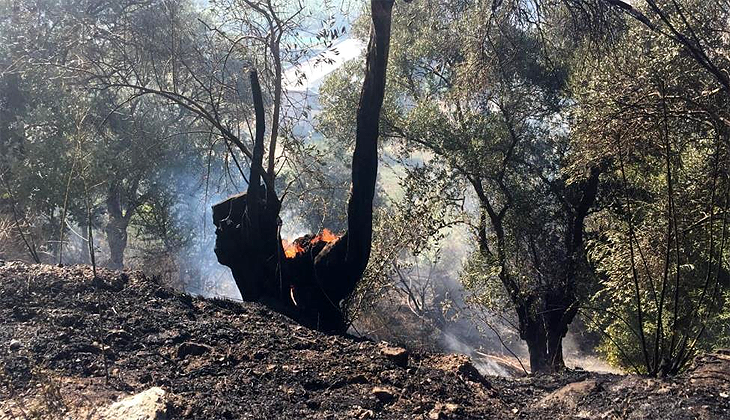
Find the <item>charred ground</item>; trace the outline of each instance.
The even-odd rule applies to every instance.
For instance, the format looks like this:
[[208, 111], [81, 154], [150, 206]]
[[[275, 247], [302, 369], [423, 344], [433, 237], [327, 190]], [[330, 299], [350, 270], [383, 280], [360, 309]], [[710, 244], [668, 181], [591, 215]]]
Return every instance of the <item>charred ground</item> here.
[[411, 354], [406, 363], [386, 351], [384, 344], [347, 337], [329, 336], [299, 326], [287, 318], [256, 304], [194, 298], [171, 290], [141, 273], [100, 270], [96, 279], [87, 266], [63, 267], [6, 263], [0, 269], [0, 419], [31, 418], [95, 418], [99, 409], [120, 398], [158, 385], [168, 391], [167, 414], [170, 419], [277, 418], [495, 418], [730, 418], [730, 352], [719, 352], [699, 358], [690, 372], [670, 380], [654, 380], [631, 376], [600, 375], [575, 370], [565, 375], [515, 379], [482, 377], [464, 356], [432, 354]]

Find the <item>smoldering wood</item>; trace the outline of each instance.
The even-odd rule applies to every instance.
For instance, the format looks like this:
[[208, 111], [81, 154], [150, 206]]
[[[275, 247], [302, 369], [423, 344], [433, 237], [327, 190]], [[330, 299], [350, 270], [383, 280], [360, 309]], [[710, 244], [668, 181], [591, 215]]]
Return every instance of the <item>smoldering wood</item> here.
[[213, 206], [213, 221], [216, 227], [216, 241], [215, 252], [219, 262], [231, 268], [232, 273], [243, 299], [261, 302], [307, 326], [331, 333], [344, 333], [348, 326], [340, 304], [353, 293], [366, 268], [371, 250], [372, 230], [372, 206], [377, 175], [377, 144], [380, 112], [383, 103], [393, 1], [371, 1], [372, 28], [366, 59], [366, 71], [358, 107], [356, 138], [352, 164], [352, 185], [348, 206], [348, 230], [340, 237], [330, 242], [320, 240], [314, 235], [307, 235], [294, 241], [301, 251], [287, 258], [280, 236], [280, 216], [281, 204], [271, 184], [262, 172], [264, 125], [263, 101], [255, 72], [251, 74], [252, 89], [257, 120], [249, 186], [247, 192], [235, 195]]

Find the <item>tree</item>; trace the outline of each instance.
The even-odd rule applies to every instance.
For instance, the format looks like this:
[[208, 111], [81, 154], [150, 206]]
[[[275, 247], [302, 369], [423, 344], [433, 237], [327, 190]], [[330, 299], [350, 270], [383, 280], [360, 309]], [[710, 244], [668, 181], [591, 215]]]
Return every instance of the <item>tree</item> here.
[[[591, 258], [601, 274], [602, 287], [588, 312], [598, 328], [607, 332], [603, 347], [613, 362], [653, 376], [675, 374], [683, 370], [698, 351], [711, 349], [728, 331], [720, 325], [727, 312], [725, 293], [728, 275], [724, 262], [728, 253], [726, 237], [727, 221], [728, 93], [723, 87], [717, 88], [717, 77], [683, 45], [642, 25], [632, 25], [611, 55], [588, 67], [575, 80], [578, 102], [577, 125], [583, 162], [600, 160], [607, 163], [604, 204], [600, 213], [601, 234], [591, 240]], [[702, 29], [694, 27], [695, 33], [702, 33], [703, 44], [727, 49], [727, 41], [710, 29], [726, 22], [730, 11], [702, 5], [693, 5], [708, 13]]]
[[[478, 204], [474, 226], [483, 264], [479, 275], [467, 283], [476, 289], [478, 282], [491, 275], [499, 278], [517, 317], [521, 336], [528, 343], [533, 371], [557, 370], [563, 366], [561, 342], [578, 309], [578, 300], [586, 290], [582, 283], [591, 275], [585, 260], [583, 237], [586, 219], [596, 197], [600, 166], [588, 167], [573, 175], [567, 170], [573, 159], [565, 128], [559, 123], [566, 101], [561, 90], [565, 79], [565, 70], [554, 57], [535, 55], [542, 47], [537, 32], [517, 26], [506, 16], [492, 15], [477, 4], [431, 5], [415, 4], [402, 10], [397, 17], [394, 54], [390, 77], [395, 88], [384, 114], [382, 130], [387, 138], [402, 142], [409, 151], [425, 152], [427, 161], [416, 164], [445, 169], [454, 182], [465, 182], [472, 190]], [[333, 104], [323, 119], [325, 129], [333, 127], [340, 110], [349, 104]], [[342, 80], [350, 80], [350, 74], [342, 74]]]
[[[163, 168], [190, 157], [179, 153], [183, 133], [194, 129], [195, 124], [178, 110], [147, 100], [137, 101], [126, 107], [118, 106], [125, 92], [93, 89], [94, 85], [89, 86], [89, 68], [84, 66], [84, 58], [93, 57], [103, 37], [96, 39], [91, 35], [103, 28], [108, 32], [118, 30], [121, 24], [117, 19], [130, 9], [130, 4], [121, 4], [120, 9], [110, 10], [97, 3], [84, 8], [77, 4], [20, 2], [15, 4], [9, 24], [3, 28], [3, 36], [8, 38], [7, 64], [2, 74], [15, 80], [16, 97], [27, 105], [12, 104], [9, 109], [17, 112], [15, 126], [16, 145], [8, 155], [8, 177], [17, 191], [32, 191], [26, 204], [34, 215], [48, 218], [49, 231], [54, 233], [51, 249], [58, 263], [65, 263], [63, 251], [70, 233], [69, 226], [74, 223], [84, 227], [90, 223], [101, 226], [107, 238], [110, 267], [123, 268], [129, 226], [139, 208], [156, 193]], [[139, 39], [149, 39], [141, 34], [144, 24], [165, 26], [158, 21], [150, 21], [143, 8], [136, 10], [139, 25], [137, 34]], [[146, 68], [154, 67], [154, 60], [140, 60], [138, 74], [144, 74]], [[84, 203], [89, 200], [93, 217], [89, 219]], [[153, 55], [154, 44], [150, 43], [145, 51]], [[194, 150], [189, 143], [187, 150]]]
[[693, 1], [666, 1], [644, 0], [636, 7], [619, 0], [603, 0], [607, 3], [623, 11], [634, 20], [647, 28], [656, 34], [669, 40], [677, 46], [682, 48], [694, 61], [724, 89], [726, 93], [730, 94], [730, 77], [724, 69], [725, 65], [721, 45], [713, 33], [716, 29], [722, 32], [727, 23], [721, 18], [730, 12], [730, 3], [724, 0], [703, 2]]
[[372, 209], [378, 163], [377, 156], [378, 123], [385, 90], [385, 74], [388, 57], [392, 1], [372, 1], [371, 6], [372, 28], [366, 63], [366, 71], [357, 112], [357, 124], [355, 146], [352, 161], [352, 186], [348, 206], [348, 231], [341, 237], [326, 244], [320, 237], [302, 238], [298, 244], [303, 250], [290, 258], [285, 258], [277, 227], [279, 208], [279, 201], [271, 201], [275, 194], [267, 185], [266, 197], [262, 197], [258, 186], [260, 177], [265, 177], [262, 166], [264, 121], [262, 101], [257, 87], [256, 76], [251, 76], [257, 119], [253, 158], [248, 192], [214, 206], [214, 220], [217, 227], [216, 253], [220, 262], [231, 266], [244, 298], [262, 300], [279, 309], [291, 313], [302, 322], [326, 331], [344, 332], [346, 327], [339, 303], [351, 294], [362, 276], [370, 256], [372, 233]]

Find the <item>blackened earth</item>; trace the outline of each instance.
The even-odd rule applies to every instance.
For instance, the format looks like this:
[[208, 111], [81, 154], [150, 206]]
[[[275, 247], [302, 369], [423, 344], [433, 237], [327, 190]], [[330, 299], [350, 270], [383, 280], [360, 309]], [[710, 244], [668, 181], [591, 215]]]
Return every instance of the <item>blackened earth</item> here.
[[167, 416], [171, 419], [334, 419], [365, 418], [396, 419], [486, 419], [519, 418], [572, 419], [579, 418], [730, 419], [730, 352], [720, 351], [697, 358], [691, 371], [667, 380], [573, 371], [560, 375], [513, 379], [480, 376], [465, 356], [413, 353], [406, 362], [386, 345], [355, 338], [325, 335], [301, 326], [257, 304], [195, 298], [171, 290], [139, 272], [119, 272], [100, 269], [95, 279], [89, 266], [60, 267], [7, 262], [0, 266], [0, 419], [92, 419], [100, 409], [121, 398], [159, 385], [167, 392]]

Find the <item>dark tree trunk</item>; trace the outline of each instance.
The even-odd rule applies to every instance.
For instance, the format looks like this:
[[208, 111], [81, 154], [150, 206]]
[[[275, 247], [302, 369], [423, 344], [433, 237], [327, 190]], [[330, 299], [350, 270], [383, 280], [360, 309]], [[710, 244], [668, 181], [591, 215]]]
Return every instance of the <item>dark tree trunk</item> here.
[[[490, 220], [492, 229], [497, 239], [496, 248], [496, 257], [501, 267], [499, 276], [517, 312], [520, 336], [527, 344], [532, 373], [546, 373], [559, 371], [565, 368], [562, 350], [562, 341], [578, 311], [576, 290], [578, 282], [587, 270], [583, 238], [585, 219], [597, 196], [600, 170], [592, 167], [587, 180], [577, 186], [575, 202], [569, 204], [566, 209], [568, 221], [565, 233], [566, 259], [563, 264], [562, 276], [541, 290], [526, 293], [510, 274], [508, 269], [503, 220], [507, 207], [498, 212], [493, 209], [479, 182], [472, 182], [483, 206], [478, 237], [481, 254], [488, 258], [494, 257], [489, 247], [486, 220]], [[565, 202], [570, 202], [569, 192], [565, 191]]]
[[108, 267], [112, 269], [119, 270], [124, 269], [124, 254], [127, 244], [127, 237], [126, 226], [118, 219], [110, 219], [110, 220], [106, 227], [105, 231], [107, 238], [109, 248], [110, 256]]
[[566, 234], [567, 259], [565, 263], [564, 278], [558, 283], [561, 287], [549, 289], [545, 298], [546, 304], [545, 306], [548, 348], [548, 359], [553, 371], [561, 370], [565, 368], [562, 350], [562, 339], [566, 336], [568, 329], [578, 312], [578, 298], [577, 293], [578, 283], [588, 275], [589, 270], [586, 258], [584, 242], [585, 220], [598, 195], [599, 178], [601, 172], [600, 168], [594, 166], [590, 169], [588, 178], [577, 186], [577, 193], [575, 199], [571, 204], [570, 217]]
[[371, 249], [372, 227], [372, 209], [378, 165], [377, 141], [379, 133], [379, 118], [384, 96], [391, 24], [392, 0], [371, 1], [372, 25], [367, 57], [365, 78], [360, 97], [357, 115], [356, 142], [352, 163], [352, 182], [351, 193], [348, 205], [348, 242], [347, 263], [355, 273], [361, 275], [367, 264]]
[[279, 309], [276, 301], [285, 301], [283, 306], [287, 306], [283, 284], [277, 288], [275, 282], [276, 274], [281, 272], [281, 260], [282, 250], [278, 230], [279, 222], [280, 202], [273, 191], [262, 192], [261, 180], [265, 174], [262, 167], [264, 148], [265, 122], [265, 114], [262, 94], [256, 70], [252, 71], [250, 77], [256, 120], [256, 128], [249, 181], [247, 192], [231, 197], [223, 202], [213, 206], [213, 220], [216, 227], [216, 243], [215, 252], [220, 263], [230, 267], [238, 288], [244, 300], [267, 300]]
[[565, 369], [565, 363], [563, 358], [562, 345], [562, 340], [567, 332], [567, 324], [565, 327], [565, 332], [559, 330], [557, 331], [549, 330], [547, 338], [547, 359], [551, 371], [559, 371]]
[[530, 368], [533, 373], [542, 373], [549, 372], [551, 369], [548, 357], [548, 350], [545, 327], [541, 316], [536, 310], [534, 302], [536, 301], [535, 297], [530, 296], [519, 302], [516, 306], [520, 331], [520, 337], [524, 340], [527, 345], [530, 359]]
[[127, 229], [129, 222], [130, 211], [128, 209], [126, 214], [123, 213], [120, 187], [114, 183], [109, 189], [106, 201], [108, 217], [109, 219], [105, 229], [108, 244], [110, 252], [109, 268], [120, 270], [124, 268], [124, 254], [127, 244]]
[[548, 291], [545, 295], [544, 323], [546, 327], [547, 361], [551, 371], [559, 371], [564, 369], [565, 365], [562, 352], [562, 340], [566, 335], [570, 324], [574, 318], [577, 311], [577, 301], [572, 290], [573, 284], [567, 284], [563, 287]]
[[255, 73], [251, 78], [257, 121], [249, 187], [247, 192], [230, 198], [213, 206], [213, 218], [216, 229], [216, 254], [220, 263], [230, 267], [242, 296], [247, 300], [257, 300], [291, 316], [304, 324], [324, 331], [340, 333], [346, 331], [346, 322], [339, 303], [353, 293], [367, 265], [371, 249], [372, 229], [372, 208], [378, 164], [377, 145], [380, 110], [383, 102], [393, 0], [375, 0], [371, 2], [373, 24], [367, 55], [366, 72], [357, 113], [356, 142], [352, 166], [352, 187], [348, 207], [348, 230], [340, 239], [327, 243], [318, 240], [313, 234], [296, 240], [304, 251], [291, 258], [285, 258], [278, 229], [280, 204], [272, 187], [273, 181], [268, 179], [264, 198], [259, 179], [265, 175], [262, 168], [264, 124], [263, 102]]

